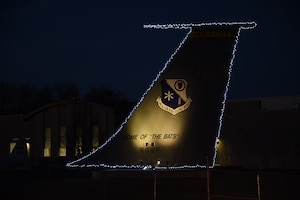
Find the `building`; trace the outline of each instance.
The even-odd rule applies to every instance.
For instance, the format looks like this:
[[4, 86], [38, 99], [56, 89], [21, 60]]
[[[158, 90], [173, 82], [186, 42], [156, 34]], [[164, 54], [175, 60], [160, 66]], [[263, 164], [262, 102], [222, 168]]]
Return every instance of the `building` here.
[[[19, 114], [0, 115], [0, 162], [12, 165], [27, 158], [35, 163], [45, 160], [60, 160], [73, 159], [78, 156], [82, 155], [95, 149], [116, 130], [115, 113], [109, 108], [99, 104], [85, 101], [61, 101], [46, 105], [25, 115]], [[259, 98], [236, 100], [229, 100], [226, 104], [223, 120], [221, 134], [217, 144], [217, 153], [216, 166], [249, 168], [262, 169], [300, 169], [300, 145], [298, 145], [300, 130], [300, 96], [293, 96], [289, 97], [275, 97]], [[12, 159], [14, 163], [6, 161], [12, 156], [14, 151], [20, 157]]]
[[262, 169], [264, 168], [275, 169], [300, 169], [300, 148], [298, 144], [300, 131], [300, 96], [292, 96], [290, 97], [274, 97], [234, 100], [228, 101], [225, 110], [221, 135], [217, 143], [217, 158], [216, 165], [221, 166], [227, 166]]
[[[98, 147], [100, 143], [113, 133], [115, 128], [115, 116], [113, 111], [107, 107], [96, 103], [72, 100], [70, 101], [62, 101], [49, 104], [24, 115], [18, 114], [0, 115], [0, 155], [2, 162], [10, 164], [17, 164], [18, 160], [23, 160], [27, 158], [34, 163], [40, 162], [42, 158], [49, 159], [58, 159], [62, 158], [66, 159], [75, 157], [91, 151]], [[19, 158], [8, 159], [13, 155]]]

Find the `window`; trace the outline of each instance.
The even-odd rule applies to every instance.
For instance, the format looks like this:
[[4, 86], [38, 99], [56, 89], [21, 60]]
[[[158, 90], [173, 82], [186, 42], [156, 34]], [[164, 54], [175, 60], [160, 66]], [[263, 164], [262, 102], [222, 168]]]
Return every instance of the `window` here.
[[75, 155], [77, 156], [82, 155], [82, 135], [83, 133], [81, 127], [78, 127], [76, 130], [76, 146]]
[[60, 138], [59, 152], [59, 156], [66, 156], [66, 145], [67, 141], [66, 136], [66, 129], [67, 131], [66, 127], [61, 127], [60, 130], [60, 136], [59, 140]]
[[10, 154], [15, 153], [20, 154], [20, 153], [24, 155], [24, 154], [29, 157], [30, 157], [30, 138], [25, 137], [27, 138], [15, 137], [17, 138], [12, 138], [11, 142], [10, 143]]
[[45, 137], [44, 140], [45, 138], [44, 143], [44, 157], [51, 157], [51, 128], [45, 128], [45, 132], [44, 135]]
[[92, 129], [92, 150], [94, 151], [99, 145], [99, 127], [97, 126], [93, 126]]
[[17, 142], [19, 139], [20, 138], [13, 138], [11, 142], [10, 143], [10, 155], [12, 153], [15, 147]]

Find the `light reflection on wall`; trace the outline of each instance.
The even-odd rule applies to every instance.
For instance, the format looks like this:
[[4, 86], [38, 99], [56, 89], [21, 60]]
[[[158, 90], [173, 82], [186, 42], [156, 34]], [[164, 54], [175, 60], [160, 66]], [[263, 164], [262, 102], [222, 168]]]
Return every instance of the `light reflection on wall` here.
[[174, 146], [178, 144], [183, 132], [185, 124], [186, 114], [180, 113], [174, 116], [167, 112], [160, 109], [157, 105], [153, 107], [153, 102], [148, 102], [150, 103], [145, 102], [143, 106], [144, 109], [137, 110], [128, 123], [128, 133], [135, 138], [131, 140], [134, 146], [138, 148], [148, 146], [146, 145], [153, 146], [163, 147], [170, 146]]

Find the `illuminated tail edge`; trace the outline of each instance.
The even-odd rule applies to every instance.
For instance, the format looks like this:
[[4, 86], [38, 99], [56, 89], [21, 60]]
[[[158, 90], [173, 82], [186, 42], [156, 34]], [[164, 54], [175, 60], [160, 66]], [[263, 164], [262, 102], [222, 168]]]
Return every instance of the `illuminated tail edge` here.
[[[212, 168], [214, 167], [217, 153], [217, 149], [216, 147], [217, 143], [217, 139], [219, 138], [222, 126], [222, 121], [225, 108], [225, 105], [230, 82], [233, 63], [237, 46], [239, 39], [241, 29], [253, 29], [258, 25], [254, 22], [217, 22], [215, 23], [203, 23], [195, 24], [191, 23], [187, 24], [170, 24], [144, 25], [144, 28], [165, 29], [189, 29], [189, 31], [184, 38], [175, 51], [170, 57], [167, 61], [162, 69], [158, 73], [156, 77], [152, 82], [148, 88], [144, 93], [138, 102], [133, 108], [132, 110], [122, 123], [115, 133], [111, 136], [101, 145], [97, 149], [82, 157], [66, 164], [67, 167], [71, 167], [75, 168], [79, 167], [83, 168], [84, 167], [102, 167], [116, 169], [116, 168], [141, 169], [147, 169], [152, 168], [152, 166], [136, 165], [111, 165], [105, 164], [91, 165], [87, 165], [83, 164], [81, 165], [75, 164], [81, 161], [92, 155], [103, 148], [105, 146], [118, 135], [134, 112], [139, 106], [144, 99], [146, 95], [152, 88], [177, 53], [178, 51], [185, 42], [192, 31], [192, 27], [209, 26], [214, 25], [218, 26], [227, 25], [239, 25], [238, 32], [236, 36], [234, 46], [232, 51], [232, 55], [228, 72], [228, 80], [226, 86], [222, 103], [221, 113], [219, 119], [219, 124], [217, 136], [215, 140], [215, 150], [213, 160], [213, 165], [208, 167]], [[183, 169], [190, 168], [188, 169], [197, 168], [204, 168], [208, 166], [196, 165], [191, 166], [189, 165], [181, 165], [183, 166], [165, 167], [155, 167], [158, 169]]]

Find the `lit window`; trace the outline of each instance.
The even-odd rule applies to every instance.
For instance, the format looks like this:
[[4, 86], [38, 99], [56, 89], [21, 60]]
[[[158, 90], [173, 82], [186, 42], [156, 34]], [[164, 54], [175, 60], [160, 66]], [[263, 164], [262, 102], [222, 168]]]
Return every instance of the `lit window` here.
[[26, 146], [28, 157], [30, 157], [30, 145], [29, 140], [26, 140]]
[[77, 156], [82, 155], [82, 135], [83, 133], [81, 127], [78, 127], [76, 130], [76, 144], [75, 155]]
[[93, 126], [92, 129], [92, 150], [95, 150], [99, 145], [99, 127], [97, 126]]
[[66, 135], [66, 127], [61, 127], [60, 130], [60, 143], [59, 152], [59, 156], [66, 156], [66, 142], [67, 144]]
[[11, 154], [14, 148], [15, 148], [16, 144], [19, 139], [20, 138], [13, 138], [11, 142], [10, 143], [10, 152]]
[[[10, 153], [13, 153], [14, 151], [25, 152], [26, 152], [26, 153], [29, 158], [30, 154], [30, 138], [26, 138], [24, 139], [17, 137], [18, 138], [13, 138], [10, 143]], [[19, 149], [16, 149], [17, 148]]]
[[51, 128], [45, 128], [45, 132], [44, 137], [45, 135], [44, 146], [44, 157], [51, 157]]

